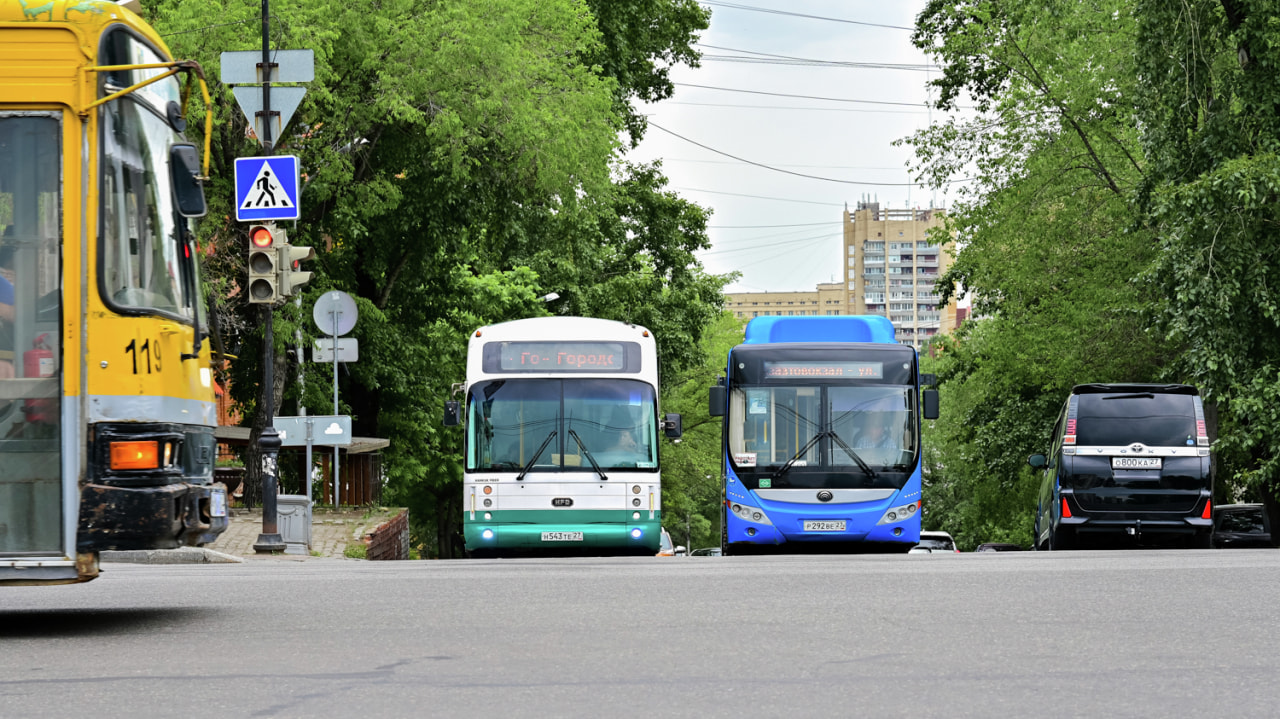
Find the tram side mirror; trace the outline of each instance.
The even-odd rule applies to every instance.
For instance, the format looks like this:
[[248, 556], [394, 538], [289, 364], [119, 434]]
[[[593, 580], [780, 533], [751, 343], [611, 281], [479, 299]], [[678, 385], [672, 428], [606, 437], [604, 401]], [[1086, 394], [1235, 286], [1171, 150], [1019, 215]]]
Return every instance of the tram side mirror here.
[[444, 426], [458, 426], [461, 422], [461, 403], [458, 401], [451, 400], [445, 402], [443, 422]]
[[1047, 464], [1047, 459], [1045, 455], [1041, 454], [1034, 454], [1029, 456], [1028, 461], [1029, 465], [1035, 468], [1044, 468]]
[[923, 408], [923, 415], [925, 419], [933, 420], [939, 418], [939, 396], [937, 390], [930, 389], [922, 392]]
[[726, 399], [726, 388], [722, 385], [714, 385], [709, 390], [709, 412], [710, 416], [723, 416], [725, 413]]
[[671, 439], [679, 439], [682, 435], [682, 418], [680, 414], [676, 413], [668, 413], [664, 415], [663, 427], [665, 436]]
[[202, 217], [207, 213], [207, 207], [202, 182], [199, 175], [200, 161], [199, 152], [194, 144], [186, 143], [178, 143], [170, 147], [170, 168], [171, 180], [179, 213], [184, 217]]

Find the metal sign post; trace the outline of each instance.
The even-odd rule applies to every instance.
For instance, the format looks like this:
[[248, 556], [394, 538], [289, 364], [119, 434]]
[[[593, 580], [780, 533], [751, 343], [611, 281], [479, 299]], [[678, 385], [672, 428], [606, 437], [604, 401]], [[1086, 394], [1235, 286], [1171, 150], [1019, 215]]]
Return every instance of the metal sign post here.
[[[336, 350], [338, 337], [352, 331], [358, 318], [358, 312], [353, 299], [347, 293], [335, 290], [326, 293], [315, 305], [313, 311], [313, 319], [319, 329], [331, 337], [335, 350], [330, 357], [323, 360], [317, 355], [315, 361], [332, 361], [334, 366], [333, 373], [333, 390], [334, 416], [339, 414], [338, 385], [338, 362], [344, 360]], [[339, 493], [339, 447], [335, 444], [333, 466], [334, 506], [336, 510], [340, 506]]]

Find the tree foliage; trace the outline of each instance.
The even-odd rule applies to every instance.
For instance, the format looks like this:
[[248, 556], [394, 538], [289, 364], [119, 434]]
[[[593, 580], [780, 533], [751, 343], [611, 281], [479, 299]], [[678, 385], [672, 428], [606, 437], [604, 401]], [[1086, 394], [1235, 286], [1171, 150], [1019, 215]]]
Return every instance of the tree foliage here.
[[[554, 312], [620, 319], [648, 325], [662, 343], [664, 371], [677, 372], [698, 362], [697, 344], [720, 310], [724, 279], [705, 275], [692, 252], [706, 246], [706, 211], [666, 190], [660, 167], [625, 165], [620, 132], [642, 133], [628, 100], [658, 98], [671, 91], [665, 68], [675, 62], [697, 62], [692, 43], [707, 21], [706, 12], [689, 0], [590, 5], [579, 0], [352, 0], [277, 0], [271, 4], [274, 48], [312, 48], [316, 77], [276, 153], [301, 157], [303, 219], [289, 231], [292, 243], [316, 246], [315, 279], [302, 295], [302, 310], [289, 303], [275, 311], [276, 387], [272, 393], [259, 390], [260, 320], [241, 294], [245, 240], [232, 210], [231, 161], [259, 153], [227, 88], [216, 82], [220, 52], [260, 49], [258, 2], [226, 0], [212, 16], [206, 2], [167, 0], [150, 9], [152, 19], [176, 53], [202, 62], [214, 93], [216, 122], [209, 216], [200, 229], [216, 307], [231, 352], [240, 358], [231, 369], [234, 395], [260, 430], [266, 401], [330, 412], [330, 366], [299, 363], [285, 351], [300, 334], [304, 347], [315, 334], [308, 309], [323, 292], [341, 288], [358, 298], [361, 360], [342, 369], [340, 411], [353, 414], [356, 435], [386, 437], [387, 500], [410, 506], [419, 543], [435, 554], [449, 557], [459, 551], [461, 434], [440, 427], [440, 409], [453, 383], [463, 379], [467, 335], [484, 324]], [[305, 374], [305, 394], [286, 377]], [[554, 290], [563, 299], [550, 305], [538, 298]]]

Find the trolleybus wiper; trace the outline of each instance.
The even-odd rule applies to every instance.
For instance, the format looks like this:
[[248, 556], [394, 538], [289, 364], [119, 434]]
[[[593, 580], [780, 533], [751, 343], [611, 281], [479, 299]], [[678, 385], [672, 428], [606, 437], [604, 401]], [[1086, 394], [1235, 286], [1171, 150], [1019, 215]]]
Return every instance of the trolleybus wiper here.
[[777, 470], [772, 474], [771, 479], [776, 480], [780, 479], [806, 452], [824, 436], [825, 432], [819, 432], [812, 437], [804, 446], [800, 448], [796, 454]]
[[594, 458], [578, 435], [573, 429], [569, 429], [568, 433], [575, 441], [583, 453], [587, 458], [595, 471], [599, 474], [601, 480], [607, 480], [608, 478], [602, 470], [600, 466]]
[[829, 430], [824, 433], [831, 437], [852, 460], [871, 478], [875, 478], [877, 474], [834, 430]]
[[515, 481], [522, 481], [525, 476], [531, 469], [538, 458], [550, 442], [557, 434], [557, 430], [552, 430], [517, 476]]

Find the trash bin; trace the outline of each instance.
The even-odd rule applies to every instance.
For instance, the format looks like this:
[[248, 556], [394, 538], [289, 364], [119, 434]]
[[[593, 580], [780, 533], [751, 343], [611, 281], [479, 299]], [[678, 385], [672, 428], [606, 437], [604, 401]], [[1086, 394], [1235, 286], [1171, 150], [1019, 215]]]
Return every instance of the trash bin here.
[[312, 517], [310, 504], [306, 495], [277, 495], [277, 504], [278, 528], [282, 538], [286, 545], [285, 554], [308, 555], [310, 550]]

